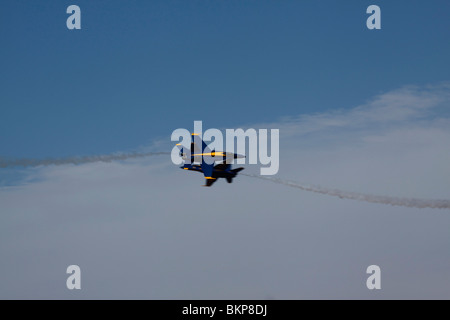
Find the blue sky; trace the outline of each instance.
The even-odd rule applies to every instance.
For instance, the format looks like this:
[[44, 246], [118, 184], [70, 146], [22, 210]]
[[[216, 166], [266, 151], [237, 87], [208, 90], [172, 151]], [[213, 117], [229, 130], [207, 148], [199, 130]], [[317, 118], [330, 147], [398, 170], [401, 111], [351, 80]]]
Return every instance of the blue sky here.
[[[191, 129], [194, 120], [203, 120], [206, 127], [233, 128], [249, 123], [264, 122], [282, 117], [352, 107], [365, 102], [370, 97], [408, 84], [423, 85], [448, 80], [450, 48], [450, 24], [447, 13], [450, 9], [449, 1], [376, 1], [382, 11], [382, 30], [371, 31], [366, 28], [366, 9], [373, 1], [117, 1], [2, 1], [0, 16], [1, 109], [0, 130], [2, 157], [35, 157], [101, 154], [133, 149], [147, 145], [155, 138], [167, 139], [173, 130], [180, 127]], [[79, 5], [82, 12], [82, 30], [70, 31], [66, 28], [66, 8], [71, 4]]]

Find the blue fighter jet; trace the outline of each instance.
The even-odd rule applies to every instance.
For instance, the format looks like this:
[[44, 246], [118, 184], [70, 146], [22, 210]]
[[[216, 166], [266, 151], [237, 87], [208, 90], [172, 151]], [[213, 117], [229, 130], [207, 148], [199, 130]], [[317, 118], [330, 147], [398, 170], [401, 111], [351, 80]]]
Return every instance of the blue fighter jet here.
[[[185, 160], [191, 158], [190, 164], [186, 163], [179, 168], [186, 170], [201, 172], [204, 174], [207, 183], [203, 186], [210, 187], [219, 178], [225, 178], [228, 183], [232, 183], [234, 177], [236, 177], [237, 173], [244, 169], [243, 167], [232, 169], [232, 165], [228, 163], [230, 159], [245, 158], [245, 156], [233, 153], [220, 151], [210, 150], [203, 140], [197, 134], [193, 133], [190, 152], [185, 151], [181, 144], [177, 144], [180, 148], [180, 156]], [[213, 157], [214, 161], [207, 161], [212, 163], [205, 162], [205, 157], [209, 157]], [[216, 165], [215, 162], [222, 162]]]

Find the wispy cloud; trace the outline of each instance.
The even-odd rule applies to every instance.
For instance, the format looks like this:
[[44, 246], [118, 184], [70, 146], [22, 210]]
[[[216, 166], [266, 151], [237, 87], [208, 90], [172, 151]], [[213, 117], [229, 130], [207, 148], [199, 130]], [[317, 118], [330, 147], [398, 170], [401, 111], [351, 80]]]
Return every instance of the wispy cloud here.
[[[445, 83], [424, 88], [423, 87], [408, 86], [379, 95], [371, 99], [365, 104], [351, 108], [334, 108], [328, 112], [313, 114], [301, 115], [286, 117], [274, 123], [261, 124], [258, 126], [267, 127], [279, 127], [283, 128], [283, 133], [285, 137], [292, 135], [299, 135], [339, 129], [341, 130], [360, 129], [368, 130], [374, 127], [378, 130], [386, 128], [385, 126], [391, 126], [404, 124], [408, 124], [412, 121], [433, 117], [435, 110], [443, 106], [446, 107], [447, 117], [450, 112], [448, 109], [448, 104], [450, 100], [450, 83]], [[441, 114], [436, 117], [440, 118]]]
[[[365, 267], [374, 263], [381, 266], [385, 286], [378, 298], [448, 298], [450, 257], [448, 253], [450, 214], [443, 210], [406, 208], [347, 200], [290, 188], [241, 176], [231, 185], [219, 180], [212, 188], [202, 188], [203, 176], [178, 169], [166, 156], [119, 161], [30, 168], [28, 180], [18, 187], [0, 187], [0, 277], [2, 298], [75, 298], [74, 293], [65, 289], [65, 268], [70, 264], [79, 264], [82, 271], [82, 289], [77, 298], [250, 298], [373, 298], [365, 287]], [[444, 84], [427, 87], [406, 87], [379, 95], [363, 105], [319, 114], [295, 116], [268, 124], [252, 124], [254, 128], [279, 128], [281, 141], [279, 178], [346, 191], [350, 194], [370, 193], [395, 197], [450, 198], [450, 157], [449, 86]], [[247, 166], [245, 172], [252, 174], [254, 168]]]

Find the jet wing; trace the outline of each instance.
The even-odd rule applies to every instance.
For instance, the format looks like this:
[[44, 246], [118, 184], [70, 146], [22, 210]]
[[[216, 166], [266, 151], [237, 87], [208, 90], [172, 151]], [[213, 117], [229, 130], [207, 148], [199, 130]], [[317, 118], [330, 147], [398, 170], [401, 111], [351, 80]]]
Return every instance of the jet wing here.
[[231, 166], [230, 164], [223, 163], [215, 165], [214, 170], [219, 171], [224, 171], [228, 170]]
[[201, 164], [201, 168], [204, 175], [206, 179], [212, 179], [213, 172], [214, 168], [214, 164], [207, 164], [207, 163], [203, 161]]

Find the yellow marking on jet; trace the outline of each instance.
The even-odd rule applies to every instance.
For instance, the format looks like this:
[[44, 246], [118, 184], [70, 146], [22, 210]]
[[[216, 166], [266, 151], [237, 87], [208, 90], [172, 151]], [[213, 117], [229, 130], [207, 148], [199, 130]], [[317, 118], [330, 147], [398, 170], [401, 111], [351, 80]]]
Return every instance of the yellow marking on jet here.
[[206, 156], [223, 156], [226, 154], [223, 152], [213, 152], [211, 153], [205, 153], [197, 154], [193, 154], [193, 156], [203, 156], [201, 155]]

